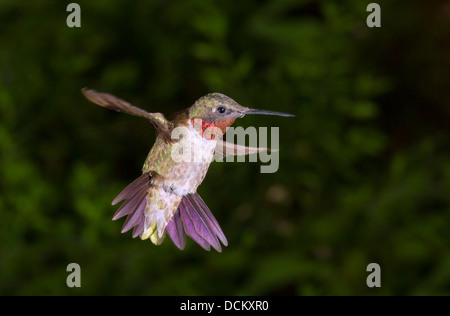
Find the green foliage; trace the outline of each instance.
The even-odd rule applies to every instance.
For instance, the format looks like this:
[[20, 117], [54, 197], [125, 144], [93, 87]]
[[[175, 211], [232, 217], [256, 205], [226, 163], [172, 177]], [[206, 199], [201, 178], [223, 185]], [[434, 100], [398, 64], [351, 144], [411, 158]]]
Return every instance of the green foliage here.
[[[203, 1], [80, 1], [82, 28], [66, 27], [66, 3], [50, 1], [0, 2], [0, 216], [0, 294], [129, 295], [415, 295], [450, 294], [450, 212], [450, 170], [449, 133], [448, 60], [450, 53], [448, 8], [440, 1], [410, 1], [408, 7], [382, 0], [382, 27], [374, 30], [365, 26], [367, 1]], [[259, 163], [213, 163], [199, 192], [219, 221], [230, 243], [221, 253], [205, 252], [190, 239], [185, 250], [180, 252], [168, 239], [158, 247], [120, 232], [122, 221], [110, 221], [116, 208], [109, 203], [122, 188], [139, 175], [142, 163], [155, 138], [150, 123], [93, 106], [80, 95], [84, 86], [111, 93], [151, 111], [169, 113], [185, 108], [207, 92], [223, 92], [245, 106], [294, 113], [297, 118], [247, 117], [234, 123], [243, 126], [280, 126], [280, 169], [274, 174], [259, 174]], [[377, 262], [382, 268], [382, 288], [374, 289], [366, 287], [367, 264]], [[82, 288], [66, 287], [66, 266], [73, 261], [81, 265]]]

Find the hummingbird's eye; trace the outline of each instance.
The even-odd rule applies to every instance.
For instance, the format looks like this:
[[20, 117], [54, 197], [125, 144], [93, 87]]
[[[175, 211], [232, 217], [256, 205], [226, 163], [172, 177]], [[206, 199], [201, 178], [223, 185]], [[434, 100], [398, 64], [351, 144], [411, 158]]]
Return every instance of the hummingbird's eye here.
[[217, 111], [222, 114], [226, 112], [226, 108], [222, 106], [221, 106], [217, 108]]

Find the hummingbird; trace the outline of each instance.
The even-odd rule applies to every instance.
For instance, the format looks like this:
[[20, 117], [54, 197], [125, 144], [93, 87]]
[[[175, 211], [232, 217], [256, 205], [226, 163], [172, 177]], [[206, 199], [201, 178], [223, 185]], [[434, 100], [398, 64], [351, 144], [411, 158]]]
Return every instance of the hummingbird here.
[[[242, 106], [226, 95], [219, 93], [209, 93], [195, 101], [193, 105], [181, 111], [177, 112], [174, 119], [169, 120], [161, 113], [150, 113], [108, 93], [102, 93], [91, 89], [83, 88], [82, 93], [88, 100], [102, 107], [148, 119], [156, 129], [156, 140], [144, 163], [141, 175], [118, 194], [112, 202], [112, 206], [124, 200], [113, 216], [114, 221], [127, 215], [121, 231], [123, 234], [133, 228], [132, 238], [138, 237], [143, 240], [149, 239], [154, 245], [161, 245], [167, 234], [179, 249], [184, 250], [187, 235], [208, 252], [212, 246], [218, 252], [222, 251], [221, 243], [227, 247], [228, 242], [218, 222], [196, 190], [203, 181], [215, 154], [222, 158], [231, 155], [245, 155], [265, 151], [270, 149], [241, 146], [224, 141], [220, 138], [237, 118], [250, 114], [272, 115], [290, 117], [295, 115], [278, 112], [253, 109]], [[191, 158], [195, 155], [198, 159], [175, 159], [175, 152], [184, 152]], [[182, 134], [180, 138], [174, 136]]]

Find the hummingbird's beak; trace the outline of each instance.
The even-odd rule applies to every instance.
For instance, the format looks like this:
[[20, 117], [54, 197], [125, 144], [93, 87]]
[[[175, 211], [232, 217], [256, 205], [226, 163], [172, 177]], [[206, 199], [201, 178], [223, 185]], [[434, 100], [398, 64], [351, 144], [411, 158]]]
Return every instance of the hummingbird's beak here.
[[248, 109], [242, 113], [245, 115], [250, 114], [269, 115], [279, 116], [286, 117], [295, 117], [295, 115], [286, 113], [272, 111], [255, 109]]

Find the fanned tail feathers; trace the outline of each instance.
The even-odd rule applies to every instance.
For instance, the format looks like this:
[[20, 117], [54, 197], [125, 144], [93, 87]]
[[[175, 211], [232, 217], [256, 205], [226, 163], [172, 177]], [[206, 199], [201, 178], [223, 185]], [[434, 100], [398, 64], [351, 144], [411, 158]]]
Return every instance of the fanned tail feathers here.
[[189, 236], [203, 248], [209, 251], [211, 246], [219, 252], [222, 250], [219, 240], [221, 241], [223, 245], [227, 246], [228, 242], [217, 221], [209, 209], [197, 193], [184, 195], [177, 210], [172, 218], [167, 225], [166, 230], [169, 236], [177, 247], [182, 250], [185, 246], [185, 235]]
[[[183, 196], [177, 209], [165, 227], [165, 230], [174, 243], [179, 249], [183, 250], [186, 244], [186, 235], [190, 237], [203, 248], [209, 251], [211, 246], [219, 252], [222, 250], [221, 243], [226, 246], [228, 245], [227, 240], [218, 223], [212, 213], [201, 198], [196, 192]], [[146, 222], [145, 210], [147, 205], [147, 195], [153, 183], [150, 173], [145, 173], [129, 185], [113, 200], [112, 204], [114, 205], [123, 200], [125, 200], [114, 215], [113, 220], [127, 216], [122, 228], [122, 234], [133, 228], [133, 238], [143, 234], [148, 228]], [[162, 228], [159, 222], [157, 228]]]
[[114, 205], [123, 200], [126, 200], [119, 208], [113, 216], [113, 220], [116, 220], [124, 216], [128, 215], [125, 221], [121, 232], [124, 233], [134, 227], [133, 232], [133, 238], [135, 238], [144, 232], [145, 226], [144, 213], [146, 205], [146, 195], [152, 183], [151, 177], [149, 173], [144, 173], [129, 185], [113, 200], [112, 205]]

